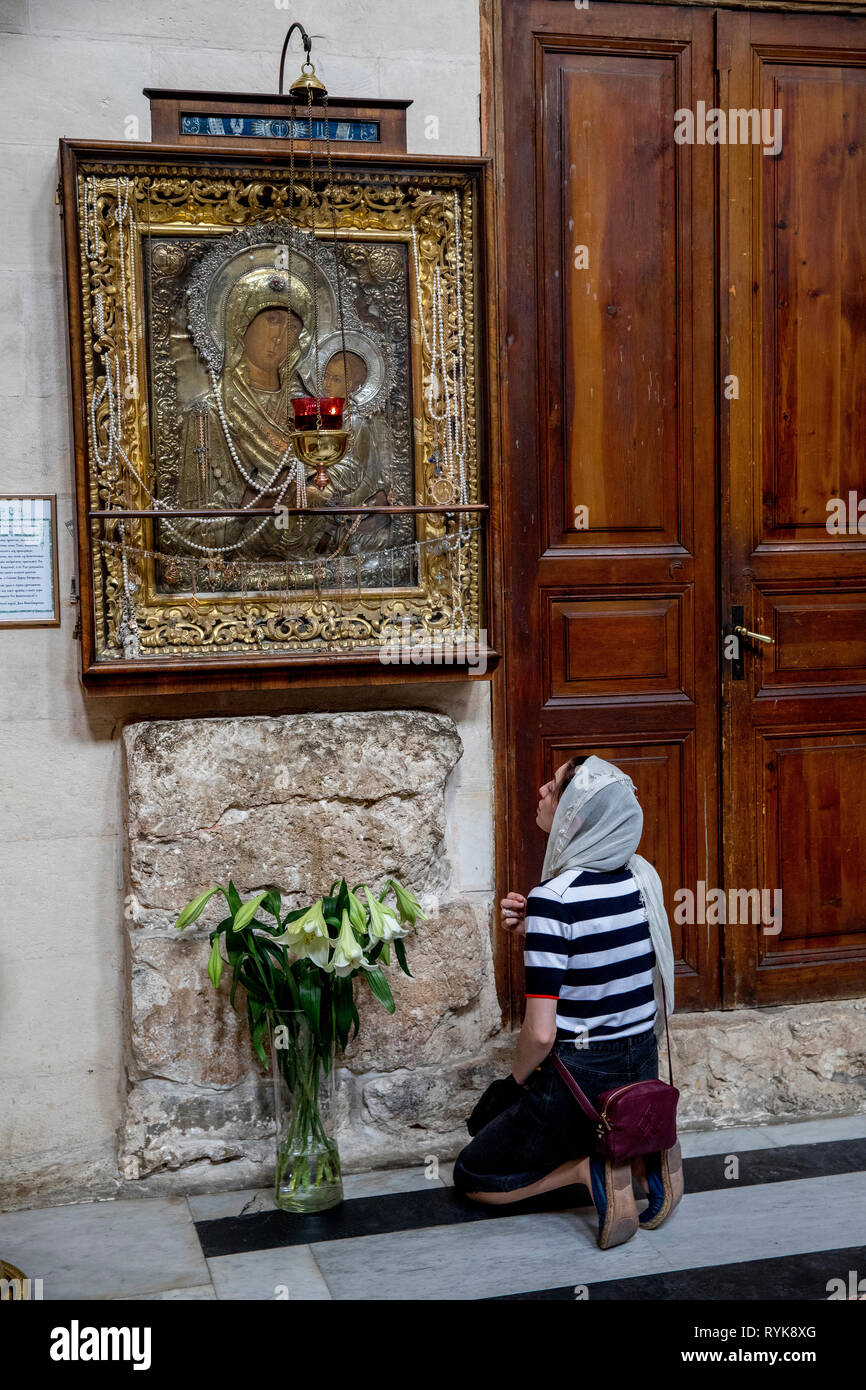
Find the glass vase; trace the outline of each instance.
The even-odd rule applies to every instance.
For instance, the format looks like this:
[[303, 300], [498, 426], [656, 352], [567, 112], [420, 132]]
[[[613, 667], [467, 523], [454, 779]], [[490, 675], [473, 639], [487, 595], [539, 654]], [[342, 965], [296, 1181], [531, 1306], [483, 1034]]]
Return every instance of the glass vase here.
[[284, 1211], [304, 1213], [321, 1211], [336, 1205], [344, 1199], [338, 1147], [332, 1135], [334, 1075], [334, 1043], [323, 1049], [303, 1010], [275, 1010], [269, 1015], [276, 1135], [275, 1202]]

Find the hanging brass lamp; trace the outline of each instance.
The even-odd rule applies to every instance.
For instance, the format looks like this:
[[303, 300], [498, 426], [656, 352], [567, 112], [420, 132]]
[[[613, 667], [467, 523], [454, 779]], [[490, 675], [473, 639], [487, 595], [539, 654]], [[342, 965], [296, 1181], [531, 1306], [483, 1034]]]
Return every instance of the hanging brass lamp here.
[[[316, 381], [317, 396], [292, 398], [296, 426], [290, 435], [295, 455], [306, 467], [316, 468], [314, 484], [321, 492], [329, 485], [328, 468], [343, 459], [355, 432], [344, 423], [344, 409], [348, 415], [349, 399], [321, 397], [320, 383]], [[291, 37], [296, 28], [300, 33], [306, 55], [300, 73], [289, 89], [289, 95], [296, 101], [306, 100], [308, 122], [307, 133], [310, 149], [311, 195], [313, 190], [313, 103], [320, 98], [324, 107], [324, 136], [327, 162], [328, 194], [336, 254], [336, 222], [331, 193], [331, 170], [330, 137], [326, 87], [316, 74], [311, 58], [311, 39], [302, 25], [296, 21], [290, 27], [284, 42], [280, 63], [279, 92], [283, 93], [285, 59]], [[339, 282], [339, 261], [337, 309], [342, 335], [343, 331], [343, 308]], [[291, 125], [292, 153], [291, 162], [294, 166], [294, 120]], [[289, 220], [292, 212], [294, 188], [290, 187]], [[315, 271], [315, 237], [313, 238], [313, 258]], [[345, 362], [345, 339], [343, 350]]]

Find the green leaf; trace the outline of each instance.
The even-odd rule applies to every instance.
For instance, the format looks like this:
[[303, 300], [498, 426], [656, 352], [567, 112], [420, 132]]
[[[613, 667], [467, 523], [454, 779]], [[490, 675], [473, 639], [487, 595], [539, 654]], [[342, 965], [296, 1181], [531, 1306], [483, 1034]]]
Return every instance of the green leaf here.
[[209, 958], [208, 965], [208, 975], [214, 988], [218, 990], [221, 977], [223, 963], [220, 952], [220, 939], [218, 933], [214, 939]]
[[224, 892], [220, 885], [215, 885], [188, 903], [181, 911], [175, 923], [175, 929], [182, 930], [199, 918], [211, 897], [218, 892]]
[[314, 1031], [318, 1035], [320, 1031], [321, 1001], [321, 971], [315, 967], [303, 975], [298, 982], [298, 988], [303, 1009]]
[[404, 942], [402, 938], [394, 938], [394, 943], [397, 960], [403, 972], [411, 978], [414, 978], [411, 973], [408, 967]]
[[251, 1037], [254, 1049], [259, 1058], [267, 1069], [269, 1067], [269, 1059], [263, 1044], [263, 1038], [266, 1032], [268, 1024], [267, 1016], [265, 1016], [256, 1021], [251, 1030]]
[[237, 912], [241, 905], [242, 901], [233, 881], [229, 880], [228, 891], [227, 896], [229, 907], [233, 914]]
[[280, 920], [281, 902], [281, 896], [278, 889], [273, 888], [268, 890], [263, 901], [263, 905], [266, 911], [276, 918], [278, 924]]
[[252, 921], [258, 908], [267, 896], [268, 892], [264, 892], [243, 903], [239, 910], [235, 911], [234, 922], [234, 929], [237, 933], [247, 927]]
[[308, 907], [302, 907], [288, 912], [283, 920], [283, 928], [287, 927], [289, 924], [303, 916], [309, 909]]
[[378, 966], [376, 970], [363, 972], [364, 976], [367, 981], [372, 992], [375, 996], [385, 1007], [388, 1012], [394, 1014], [396, 1007], [389, 984], [381, 970]]
[[[390, 965], [390, 943], [386, 941], [382, 941], [378, 943], [381, 947], [381, 958], [385, 965]], [[372, 952], [369, 958], [373, 958]]]
[[334, 1002], [336, 1035], [342, 1048], [345, 1048], [354, 1016], [354, 1005], [352, 995], [352, 983], [349, 977], [335, 979], [334, 985]]

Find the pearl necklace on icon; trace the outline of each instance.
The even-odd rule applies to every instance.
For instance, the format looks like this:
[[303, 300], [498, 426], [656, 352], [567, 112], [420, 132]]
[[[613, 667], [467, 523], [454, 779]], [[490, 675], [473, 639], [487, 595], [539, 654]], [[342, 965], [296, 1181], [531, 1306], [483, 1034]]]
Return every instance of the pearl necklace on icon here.
[[[412, 224], [412, 235], [418, 317], [423, 345], [429, 359], [429, 370], [424, 395], [434, 430], [434, 450], [429, 459], [434, 463], [434, 473], [428, 484], [428, 492], [435, 503], [442, 506], [450, 502], [466, 505], [469, 501], [466, 468], [466, 389], [464, 352], [463, 289], [464, 272], [459, 199], [456, 189], [453, 194], [455, 285], [455, 299], [453, 319], [457, 350], [447, 348], [445, 324], [450, 321], [448, 298], [438, 261], [433, 268], [429, 334], [426, 326], [421, 284], [421, 275], [417, 228]], [[464, 544], [472, 530], [465, 513], [459, 513], [455, 536], [456, 570], [451, 569], [452, 606], [451, 634], [455, 640], [465, 640], [467, 633], [462, 599], [464, 591]]]

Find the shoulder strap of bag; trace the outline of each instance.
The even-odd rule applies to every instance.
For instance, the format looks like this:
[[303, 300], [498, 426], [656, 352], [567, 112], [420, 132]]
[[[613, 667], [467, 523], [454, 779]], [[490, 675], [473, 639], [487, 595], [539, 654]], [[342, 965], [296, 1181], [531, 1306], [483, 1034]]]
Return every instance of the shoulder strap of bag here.
[[[589, 1101], [571, 1073], [555, 1052], [552, 1055], [553, 1064], [563, 1080], [576, 1099], [586, 1115], [595, 1123], [600, 1122], [601, 1116]], [[668, 1025], [667, 1020], [666, 995], [662, 981], [663, 1000], [665, 1009], [665, 1026], [669, 1066], [669, 1084], [673, 1085], [671, 1054]]]

